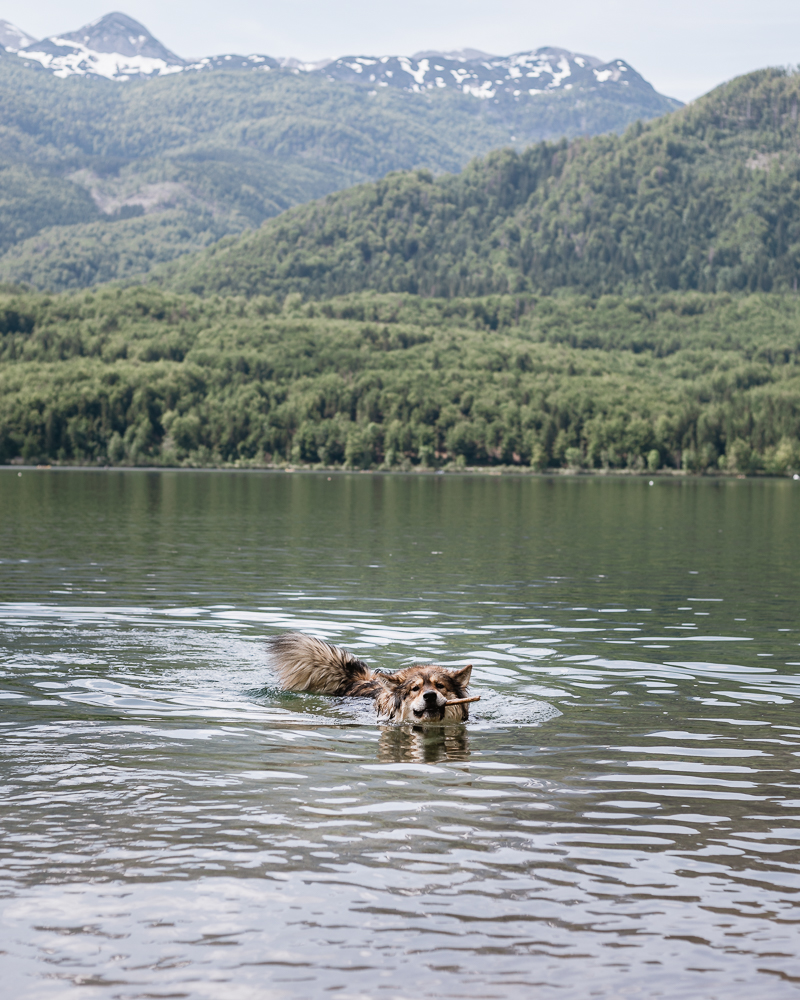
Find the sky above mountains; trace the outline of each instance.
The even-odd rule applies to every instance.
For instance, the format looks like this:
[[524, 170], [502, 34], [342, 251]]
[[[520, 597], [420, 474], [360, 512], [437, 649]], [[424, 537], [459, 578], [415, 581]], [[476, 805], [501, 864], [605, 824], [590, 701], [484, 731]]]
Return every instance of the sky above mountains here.
[[373, 0], [297, 0], [292, 4], [254, 0], [228, 0], [222, 9], [215, 0], [194, 0], [190, 8], [177, 0], [45, 0], [6, 0], [0, 15], [37, 38], [71, 30], [116, 8], [144, 23], [164, 44], [186, 58], [229, 52], [255, 52], [313, 60], [350, 54], [411, 54], [421, 50], [472, 47], [501, 55], [551, 45], [591, 53], [606, 61], [619, 57], [628, 60], [660, 92], [688, 101], [729, 78], [762, 66], [800, 63], [800, 6], [787, 0], [764, 0], [756, 6], [749, 0], [655, 0], [563, 0], [558, 4], [513, 0], [410, 0], [396, 5], [375, 5]]

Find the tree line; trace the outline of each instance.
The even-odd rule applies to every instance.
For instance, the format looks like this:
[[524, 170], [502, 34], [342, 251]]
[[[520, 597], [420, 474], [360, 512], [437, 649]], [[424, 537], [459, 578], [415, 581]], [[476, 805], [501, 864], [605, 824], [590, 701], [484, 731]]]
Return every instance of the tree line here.
[[532, 469], [684, 470], [691, 472], [787, 473], [800, 468], [800, 304], [795, 296], [674, 294], [633, 297], [504, 295], [467, 299], [429, 299], [399, 294], [360, 294], [307, 303], [300, 297], [200, 297], [144, 288], [55, 296], [7, 291], [0, 295], [0, 461], [187, 466], [257, 466], [295, 464], [321, 467], [386, 468], [501, 466]]

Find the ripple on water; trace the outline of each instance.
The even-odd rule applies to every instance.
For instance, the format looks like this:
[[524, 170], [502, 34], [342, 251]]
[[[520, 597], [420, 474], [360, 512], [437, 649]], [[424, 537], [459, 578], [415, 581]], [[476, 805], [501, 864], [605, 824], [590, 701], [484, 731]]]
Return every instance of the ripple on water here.
[[[711, 507], [714, 531], [693, 535], [687, 504], [704, 502], [701, 487], [649, 491], [653, 521], [640, 522], [616, 484], [592, 483], [589, 506], [560, 481], [533, 487], [504, 515], [494, 500], [466, 525], [470, 486], [436, 486], [468, 491], [452, 522], [416, 510], [411, 493], [396, 509], [416, 511], [406, 537], [425, 542], [388, 587], [389, 554], [360, 550], [387, 535], [393, 560], [401, 550], [389, 524], [371, 528], [369, 505], [346, 527], [353, 494], [338, 510], [333, 549], [283, 545], [296, 507], [245, 503], [249, 485], [208, 523], [188, 493], [169, 516], [151, 492], [170, 478], [154, 477], [141, 495], [125, 480], [149, 520], [153, 504], [172, 527], [136, 557], [134, 537], [114, 551], [124, 517], [105, 530], [96, 515], [74, 550], [53, 516], [49, 538], [60, 556], [23, 552], [7, 578], [41, 586], [8, 585], [0, 615], [2, 943], [6, 989], [14, 997], [287, 997], [559, 997], [783, 998], [797, 995], [800, 729], [793, 710], [800, 691], [797, 633], [778, 596], [757, 604], [747, 587], [758, 563], [765, 594], [797, 593], [788, 535], [778, 507], [739, 523], [745, 560], [737, 570], [716, 553], [727, 493]], [[295, 627], [331, 639], [390, 670], [418, 660], [474, 666], [472, 692], [481, 694], [467, 725], [420, 727], [379, 724], [369, 703], [279, 691], [265, 650], [264, 637]], [[97, 532], [132, 578], [82, 564]], [[590, 519], [606, 489], [615, 496], [600, 525]], [[653, 569], [651, 552], [668, 535], [667, 557]], [[341, 478], [342, 489], [365, 490], [368, 477]], [[236, 479], [194, 479], [220, 491]], [[280, 581], [256, 594], [260, 572]], [[526, 536], [532, 516], [550, 528]], [[763, 532], [784, 524], [774, 546]], [[671, 502], [681, 514], [668, 530]], [[606, 535], [620, 543], [592, 549]]]

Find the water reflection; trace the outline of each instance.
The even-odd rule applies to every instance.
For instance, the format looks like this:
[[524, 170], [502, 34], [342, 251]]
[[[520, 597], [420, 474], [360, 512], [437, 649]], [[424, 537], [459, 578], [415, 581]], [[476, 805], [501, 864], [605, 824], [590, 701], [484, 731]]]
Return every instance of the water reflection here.
[[448, 726], [406, 726], [392, 725], [384, 727], [380, 734], [378, 746], [378, 758], [381, 762], [434, 764], [444, 761], [466, 761], [470, 755], [469, 740], [466, 724]]

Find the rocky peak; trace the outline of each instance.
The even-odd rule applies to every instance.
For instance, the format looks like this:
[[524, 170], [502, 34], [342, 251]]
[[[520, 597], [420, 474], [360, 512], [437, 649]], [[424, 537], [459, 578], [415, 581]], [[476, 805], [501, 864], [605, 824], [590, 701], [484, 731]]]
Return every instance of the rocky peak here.
[[87, 75], [100, 76], [121, 81], [178, 72], [186, 67], [186, 62], [159, 42], [142, 24], [122, 13], [113, 12], [73, 32], [50, 36], [39, 42], [32, 43], [19, 51], [18, 55], [38, 62], [57, 76]]
[[87, 49], [100, 53], [117, 53], [125, 57], [141, 56], [175, 64], [183, 64], [184, 60], [169, 50], [149, 32], [146, 27], [134, 19], [120, 12], [112, 12], [84, 26], [76, 31], [58, 36], [59, 41], [77, 43]]

